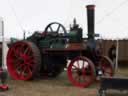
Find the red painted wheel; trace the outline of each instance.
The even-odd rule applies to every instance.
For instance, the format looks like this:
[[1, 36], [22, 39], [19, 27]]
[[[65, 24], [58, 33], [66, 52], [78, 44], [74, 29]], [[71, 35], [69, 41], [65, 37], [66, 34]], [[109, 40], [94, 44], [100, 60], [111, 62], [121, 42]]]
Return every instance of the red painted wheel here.
[[114, 69], [112, 61], [106, 56], [102, 56], [100, 60], [99, 65], [102, 71], [102, 75], [105, 76], [110, 77], [114, 75]]
[[82, 56], [78, 56], [80, 57], [77, 57], [71, 61], [71, 62], [68, 67], [67, 71], [68, 77], [72, 84], [78, 87], [83, 87], [81, 88], [85, 87], [84, 88], [89, 86], [91, 83], [92, 85], [92, 83], [95, 79], [95, 74], [96, 76], [95, 71], [94, 64], [87, 58]]
[[39, 70], [41, 62], [41, 58], [39, 50], [34, 43], [27, 41], [19, 41], [15, 43], [9, 48], [9, 50], [7, 56], [7, 66], [9, 73], [11, 76], [13, 78], [17, 80], [28, 80], [32, 79], [36, 74], [37, 76], [37, 73]]

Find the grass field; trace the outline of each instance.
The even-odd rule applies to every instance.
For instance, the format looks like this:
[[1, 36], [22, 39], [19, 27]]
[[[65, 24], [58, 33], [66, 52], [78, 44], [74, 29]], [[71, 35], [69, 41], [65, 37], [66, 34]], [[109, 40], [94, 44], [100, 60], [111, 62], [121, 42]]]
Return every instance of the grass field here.
[[[52, 79], [46, 80], [41, 80], [25, 81], [20, 81], [12, 80], [10, 77], [8, 81], [9, 89], [9, 90], [4, 92], [0, 92], [0, 96], [97, 96], [97, 92], [99, 87], [99, 84], [98, 83], [94, 83], [88, 88], [83, 88], [85, 89], [79, 88], [77, 88], [72, 85], [71, 84], [68, 79], [66, 73], [67, 72], [65, 72], [60, 75], [60, 76], [56, 78], [51, 80]], [[119, 68], [119, 69], [116, 74], [118, 76], [128, 76], [128, 66], [126, 69], [126, 67], [124, 68]], [[112, 91], [106, 93], [108, 93], [108, 96], [128, 96], [125, 92], [114, 91], [110, 92]]]

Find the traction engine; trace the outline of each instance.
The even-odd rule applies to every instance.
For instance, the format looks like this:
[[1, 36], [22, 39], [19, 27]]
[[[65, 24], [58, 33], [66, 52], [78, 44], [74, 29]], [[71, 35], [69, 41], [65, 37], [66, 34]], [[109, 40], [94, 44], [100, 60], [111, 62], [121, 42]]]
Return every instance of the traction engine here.
[[113, 68], [113, 64], [111, 60], [107, 57], [102, 55], [101, 48], [100, 44], [95, 40], [94, 25], [94, 18], [95, 6], [93, 5], [88, 5], [87, 8], [88, 31], [88, 38], [83, 38], [83, 31], [81, 27], [77, 24], [75, 18], [73, 24], [70, 28], [70, 29], [69, 33], [62, 24], [55, 22], [53, 22], [47, 25], [43, 33], [35, 32], [30, 36], [23, 40], [19, 40], [10, 44], [9, 50], [7, 56], [7, 66], [10, 76], [16, 80], [29, 80], [34, 78], [43, 77], [55, 78], [57, 76], [67, 67], [67, 74], [69, 79], [73, 85], [80, 87], [87, 87], [93, 83], [99, 75], [109, 76], [113, 76], [114, 72]]

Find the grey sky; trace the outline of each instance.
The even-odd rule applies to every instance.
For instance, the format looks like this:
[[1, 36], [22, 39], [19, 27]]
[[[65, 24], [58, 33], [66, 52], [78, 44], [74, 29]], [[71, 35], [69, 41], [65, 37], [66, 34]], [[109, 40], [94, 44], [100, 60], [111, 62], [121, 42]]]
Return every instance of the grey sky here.
[[36, 30], [38, 30], [43, 31], [47, 24], [51, 22], [56, 21], [61, 23], [67, 28], [72, 21], [75, 16], [78, 22], [84, 29], [84, 33], [85, 35], [87, 34], [86, 13], [85, 5], [90, 4], [95, 4], [96, 6], [96, 13], [95, 11], [96, 16], [95, 18], [96, 24], [95, 28], [96, 33], [100, 33], [104, 38], [113, 37], [111, 38], [124, 37], [128, 38], [128, 18], [127, 20], [128, 15], [127, 11], [128, 7], [128, 3], [127, 0], [0, 0], [0, 16], [2, 16], [4, 20], [5, 24], [5, 37], [22, 37], [23, 33], [23, 30], [27, 30], [26, 31], [31, 33]]

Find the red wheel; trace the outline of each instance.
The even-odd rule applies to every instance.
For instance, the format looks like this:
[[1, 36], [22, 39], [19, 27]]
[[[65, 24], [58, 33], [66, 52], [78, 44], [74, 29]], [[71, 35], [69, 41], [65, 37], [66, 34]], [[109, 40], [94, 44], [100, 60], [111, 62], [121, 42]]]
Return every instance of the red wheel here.
[[7, 56], [7, 67], [10, 74], [12, 78], [16, 79], [17, 80], [28, 80], [33, 78], [39, 70], [39, 67], [41, 63], [41, 58], [39, 50], [34, 43], [27, 41], [19, 41], [15, 43], [9, 48], [9, 50]]
[[114, 75], [114, 69], [112, 61], [106, 56], [102, 56], [100, 60], [99, 65], [101, 69], [103, 74], [101, 75], [105, 76], [110, 77]]
[[68, 77], [72, 84], [78, 87], [84, 87], [84, 88], [89, 86], [95, 79], [95, 70], [94, 65], [88, 58], [81, 56], [79, 57], [77, 57], [70, 62], [72, 63], [69, 64], [67, 72], [68, 72], [67, 75], [68, 73]]

